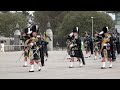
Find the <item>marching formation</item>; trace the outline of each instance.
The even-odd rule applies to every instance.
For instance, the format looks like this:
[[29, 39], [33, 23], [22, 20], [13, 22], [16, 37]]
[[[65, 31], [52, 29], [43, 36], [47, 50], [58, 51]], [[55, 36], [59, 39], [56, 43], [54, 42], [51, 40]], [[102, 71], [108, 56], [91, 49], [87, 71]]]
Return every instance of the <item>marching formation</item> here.
[[[107, 28], [109, 27], [104, 26], [101, 31], [94, 34], [94, 38], [91, 38], [91, 36], [89, 33], [85, 32], [85, 36], [83, 40], [83, 43], [85, 51], [85, 55], [83, 54], [82, 47], [82, 42], [81, 38], [79, 34], [80, 34], [80, 30], [78, 27], [74, 27], [71, 33], [69, 35], [68, 33], [67, 42], [66, 40], [67, 47], [68, 59], [70, 59], [70, 64], [69, 68], [73, 68], [74, 67], [74, 63], [75, 59], [76, 58], [79, 63], [79, 67], [81, 67], [84, 65], [86, 65], [85, 60], [85, 58], [88, 58], [92, 56], [90, 55], [94, 55], [94, 60], [101, 59], [102, 63], [101, 69], [105, 69], [105, 65], [108, 60], [110, 63], [109, 69], [110, 68], [112, 68], [112, 62], [116, 60], [116, 51], [118, 55], [119, 53], [120, 55], [120, 43], [119, 34], [116, 29], [111, 31]], [[25, 44], [24, 49], [24, 65], [22, 66], [27, 67], [28, 65], [28, 59], [30, 60], [31, 70], [30, 68], [29, 72], [34, 72], [34, 64], [36, 63], [38, 66], [38, 71], [41, 71], [41, 67], [44, 66], [45, 66], [44, 61], [48, 59], [48, 51], [47, 49], [48, 41], [51, 40], [50, 37], [49, 38], [45, 32], [43, 35], [40, 32], [39, 28], [37, 24], [34, 24], [29, 27], [25, 28], [23, 33], [22, 36], [21, 40], [23, 40]]]
[[[108, 60], [110, 63], [109, 69], [110, 68], [112, 68], [112, 62], [116, 60], [116, 53], [119, 54], [120, 54], [120, 41], [119, 36], [120, 38], [119, 34], [116, 29], [110, 31], [106, 25], [105, 27], [103, 27], [101, 31], [98, 33], [97, 31], [96, 33], [94, 37], [95, 38], [91, 38], [91, 35], [89, 33], [85, 32], [85, 36], [83, 41], [86, 54], [85, 52], [85, 58], [88, 58], [92, 56], [90, 55], [94, 55], [94, 60], [101, 59], [102, 63], [101, 69], [105, 69], [105, 64]], [[74, 27], [72, 32], [68, 35], [67, 40], [67, 51], [69, 56], [68, 59], [70, 59], [70, 64], [69, 68], [73, 68], [74, 57], [76, 57], [79, 62], [80, 67], [84, 64], [85, 66], [85, 62], [83, 53], [81, 47], [81, 37], [79, 35], [80, 31], [79, 31], [78, 27]], [[84, 63], [81, 63], [81, 59], [82, 61]]]

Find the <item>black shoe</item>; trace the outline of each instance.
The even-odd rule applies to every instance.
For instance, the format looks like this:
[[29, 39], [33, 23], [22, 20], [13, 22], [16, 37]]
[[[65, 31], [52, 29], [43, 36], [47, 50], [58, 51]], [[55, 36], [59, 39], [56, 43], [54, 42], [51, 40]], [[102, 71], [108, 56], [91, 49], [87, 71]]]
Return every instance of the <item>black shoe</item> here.
[[69, 68], [75, 68], [70, 66], [69, 66]]
[[23, 65], [23, 67], [28, 67], [25, 65]]
[[28, 71], [31, 72], [35, 72], [33, 71]]
[[44, 66], [45, 66], [45, 64], [41, 65]]
[[38, 69], [38, 71], [41, 71], [41, 69]]
[[101, 67], [101, 69], [105, 69], [105, 67]]
[[43, 63], [40, 65], [45, 66], [45, 64]]
[[108, 67], [111, 68], [113, 67]]
[[115, 62], [117, 60], [113, 59], [112, 61]]
[[84, 62], [83, 65], [86, 65]]

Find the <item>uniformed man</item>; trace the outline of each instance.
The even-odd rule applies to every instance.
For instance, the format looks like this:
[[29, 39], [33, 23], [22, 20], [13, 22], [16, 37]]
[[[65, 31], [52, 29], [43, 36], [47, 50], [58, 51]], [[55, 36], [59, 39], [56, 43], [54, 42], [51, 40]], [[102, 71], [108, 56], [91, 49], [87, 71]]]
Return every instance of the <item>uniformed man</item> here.
[[111, 49], [112, 51], [111, 42], [111, 36], [108, 32], [108, 27], [104, 26], [106, 27], [103, 27], [102, 32], [101, 32], [98, 34], [102, 36], [102, 41], [101, 50], [102, 60], [102, 64], [103, 62], [101, 69], [105, 69], [105, 63], [108, 61], [110, 61], [110, 65], [109, 68], [112, 68], [112, 60], [113, 62], [112, 56]]
[[[81, 37], [79, 35], [79, 28], [78, 27], [74, 27], [72, 32], [70, 36], [72, 37], [72, 39], [70, 47], [70, 55], [71, 57], [70, 64], [69, 68], [73, 68], [74, 66], [73, 67], [74, 60], [75, 56], [79, 62], [79, 66], [82, 67], [83, 63], [85, 66], [85, 63], [83, 53], [81, 49]], [[82, 62], [81, 60], [82, 58]]]

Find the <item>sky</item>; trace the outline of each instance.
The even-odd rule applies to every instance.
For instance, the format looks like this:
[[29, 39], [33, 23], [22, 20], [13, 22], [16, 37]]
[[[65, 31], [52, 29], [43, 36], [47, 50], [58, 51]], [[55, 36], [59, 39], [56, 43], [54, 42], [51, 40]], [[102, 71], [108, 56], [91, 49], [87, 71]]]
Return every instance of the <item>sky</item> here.
[[[115, 15], [111, 13], [108, 14], [112, 17], [113, 20], [115, 20]], [[30, 14], [33, 14], [34, 11], [29, 11]]]
[[114, 15], [110, 13], [109, 15], [111, 16], [114, 21], [115, 19], [115, 15]]
[[[108, 14], [113, 18], [111, 19], [115, 20], [115, 15], [114, 15], [111, 13]], [[33, 14], [34, 11], [29, 11], [30, 14]], [[14, 12], [16, 11], [12, 11], [10, 12]]]

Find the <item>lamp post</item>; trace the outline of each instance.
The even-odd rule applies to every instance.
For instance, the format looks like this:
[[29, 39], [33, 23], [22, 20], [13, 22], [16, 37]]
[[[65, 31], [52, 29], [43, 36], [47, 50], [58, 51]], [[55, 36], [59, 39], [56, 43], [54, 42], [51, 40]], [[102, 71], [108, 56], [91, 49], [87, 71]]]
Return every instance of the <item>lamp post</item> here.
[[93, 17], [91, 17], [92, 21], [92, 41], [93, 39]]
[[11, 44], [11, 35], [13, 34], [10, 34], [10, 46]]

